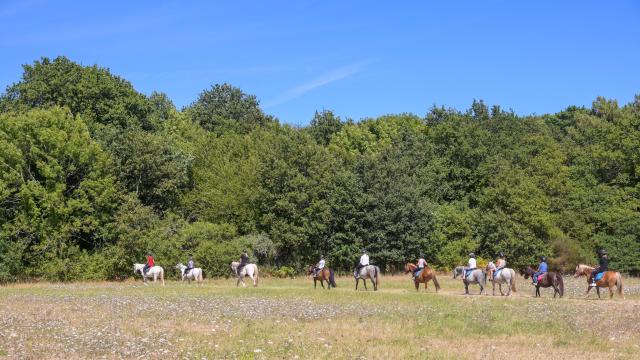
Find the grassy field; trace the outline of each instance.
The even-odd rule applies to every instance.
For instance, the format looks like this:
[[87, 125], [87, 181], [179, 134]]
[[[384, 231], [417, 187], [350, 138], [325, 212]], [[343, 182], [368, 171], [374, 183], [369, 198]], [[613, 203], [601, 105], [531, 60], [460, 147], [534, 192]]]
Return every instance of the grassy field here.
[[[585, 279], [566, 278], [566, 298], [552, 299], [552, 291], [544, 290], [541, 299], [534, 299], [532, 288], [524, 279], [519, 279], [517, 294], [511, 297], [464, 295], [461, 283], [443, 275], [439, 277], [443, 289], [436, 295], [431, 284], [428, 292], [416, 293], [408, 276], [383, 276], [380, 292], [353, 291], [353, 278], [338, 278], [338, 289], [314, 291], [311, 279], [261, 279], [258, 288], [236, 288], [233, 279], [208, 279], [202, 287], [169, 281], [166, 287], [143, 286], [141, 282], [50, 284], [25, 284], [0, 287], [0, 358], [143, 358], [147, 359], [272, 358], [298, 359], [311, 358], [425, 358], [430, 359], [491, 358], [528, 359], [546, 356], [558, 359], [581, 358], [640, 358], [640, 280], [626, 279], [626, 300], [597, 300], [594, 295], [584, 300]], [[476, 295], [478, 287], [471, 287]]]

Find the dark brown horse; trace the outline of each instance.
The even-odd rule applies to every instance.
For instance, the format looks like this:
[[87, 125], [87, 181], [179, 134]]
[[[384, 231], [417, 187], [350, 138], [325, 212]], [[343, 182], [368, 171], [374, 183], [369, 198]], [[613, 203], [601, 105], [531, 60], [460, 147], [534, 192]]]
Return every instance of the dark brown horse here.
[[[325, 267], [317, 272], [313, 277], [314, 283], [314, 288], [318, 287], [317, 286], [317, 281], [320, 281], [322, 288], [324, 288], [324, 281], [328, 282], [327, 283], [327, 288], [336, 287], [334, 275], [334, 271], [332, 269]], [[314, 272], [315, 266], [310, 266], [308, 270], [308, 275], [312, 275]]]
[[[600, 293], [599, 288], [604, 287], [608, 288], [610, 292], [610, 298], [612, 298], [614, 294], [613, 288], [617, 286], [617, 290], [620, 296], [624, 299], [623, 287], [622, 280], [621, 276], [619, 272], [610, 271], [606, 271], [603, 275], [601, 279], [596, 282], [596, 287], [598, 298], [600, 298]], [[576, 270], [574, 276], [576, 278], [583, 275], [587, 278], [587, 283], [589, 284], [591, 280], [590, 277], [592, 272], [595, 268], [582, 264], [576, 265]], [[587, 291], [585, 296], [588, 296], [591, 286], [588, 286]]]
[[[419, 284], [424, 282], [425, 286], [425, 292], [427, 289], [429, 281], [433, 281], [437, 293], [440, 288], [440, 286], [435, 273], [429, 267], [425, 267], [418, 276], [414, 278], [414, 282], [416, 291], [419, 291]], [[417, 265], [410, 263], [406, 263], [404, 268], [405, 274], [409, 273], [413, 273], [417, 269]]]
[[[562, 298], [564, 293], [564, 288], [563, 279], [561, 274], [556, 272], [546, 272], [542, 277], [536, 284], [536, 292], [535, 297], [540, 297], [540, 287], [546, 288], [549, 287], [554, 287], [554, 299], [558, 293], [560, 298]], [[532, 267], [528, 266], [525, 268], [520, 270], [521, 275], [524, 275], [524, 278], [527, 279], [535, 274], [535, 270]]]

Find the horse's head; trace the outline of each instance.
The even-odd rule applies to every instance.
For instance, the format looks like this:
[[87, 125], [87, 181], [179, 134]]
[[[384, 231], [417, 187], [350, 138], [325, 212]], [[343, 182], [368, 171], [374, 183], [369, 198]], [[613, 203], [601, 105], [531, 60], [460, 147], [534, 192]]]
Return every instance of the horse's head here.
[[528, 279], [534, 272], [532, 268], [528, 266], [527, 267], [521, 268], [519, 272], [520, 272], [520, 274], [524, 276], [525, 279]]
[[455, 279], [458, 277], [456, 276], [462, 275], [462, 271], [463, 267], [459, 266], [457, 267], [455, 267], [453, 271], [453, 278]]
[[574, 275], [575, 278], [585, 275], [585, 276], [589, 275], [590, 271], [591, 268], [587, 266], [582, 264], [578, 264], [576, 267]]
[[414, 264], [409, 262], [410, 263], [406, 263], [404, 267], [404, 273], [406, 274], [411, 272], [415, 270], [418, 267]]
[[310, 265], [308, 269], [308, 275], [311, 275], [313, 272], [315, 267], [312, 265]]
[[496, 268], [495, 264], [491, 261], [487, 264], [486, 269], [487, 271], [491, 270], [495, 270]]
[[134, 274], [138, 272], [141, 272], [141, 274], [144, 267], [144, 264], [140, 264], [136, 263], [133, 266], [133, 268]]

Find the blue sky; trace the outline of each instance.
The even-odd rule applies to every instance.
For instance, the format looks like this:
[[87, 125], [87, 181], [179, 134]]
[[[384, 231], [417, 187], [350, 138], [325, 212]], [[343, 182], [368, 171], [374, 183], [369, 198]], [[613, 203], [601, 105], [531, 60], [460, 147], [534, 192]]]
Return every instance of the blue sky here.
[[52, 57], [64, 55], [85, 65], [98, 64], [127, 79], [140, 91], [148, 94], [154, 90], [165, 92], [180, 107], [193, 102], [201, 91], [216, 83], [228, 82], [259, 98], [264, 110], [287, 123], [304, 125], [310, 121], [316, 109], [330, 109], [343, 118], [361, 119], [390, 113], [409, 112], [424, 115], [433, 104], [466, 110], [474, 98], [515, 110], [519, 114], [556, 112], [570, 105], [589, 105], [599, 94], [626, 103], [640, 92], [640, 1], [412, 1], [400, 2], [344, 1], [244, 1], [212, 2], [132, 1], [84, 2], [30, 0], [10, 1], [0, 0], [0, 87], [4, 88], [21, 77], [21, 64], [30, 63], [43, 56]]

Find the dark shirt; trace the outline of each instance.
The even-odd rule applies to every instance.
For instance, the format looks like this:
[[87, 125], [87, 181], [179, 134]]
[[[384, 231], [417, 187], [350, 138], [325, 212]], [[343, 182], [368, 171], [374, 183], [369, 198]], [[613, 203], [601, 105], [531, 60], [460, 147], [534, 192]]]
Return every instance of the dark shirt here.
[[600, 271], [604, 271], [608, 270], [608, 258], [607, 258], [603, 256], [599, 260], [599, 269]]
[[241, 256], [241, 264], [247, 264], [249, 261], [249, 257], [248, 255], [243, 253]]

